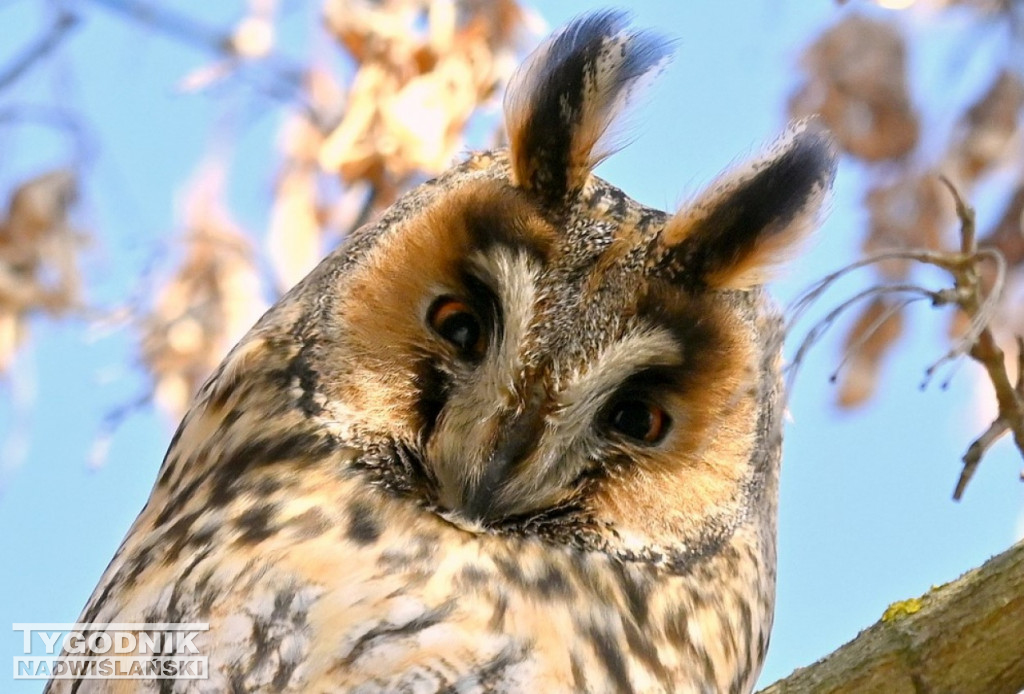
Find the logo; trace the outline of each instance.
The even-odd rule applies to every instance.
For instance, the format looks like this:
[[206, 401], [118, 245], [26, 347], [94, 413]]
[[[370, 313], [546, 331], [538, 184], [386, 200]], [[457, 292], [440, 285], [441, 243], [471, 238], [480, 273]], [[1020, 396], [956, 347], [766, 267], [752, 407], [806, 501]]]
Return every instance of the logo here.
[[209, 629], [208, 623], [89, 623], [55, 624], [15, 623], [12, 630], [22, 632], [24, 653], [13, 657], [14, 679], [109, 679], [200, 680], [209, 678], [208, 657], [201, 654], [195, 638]]

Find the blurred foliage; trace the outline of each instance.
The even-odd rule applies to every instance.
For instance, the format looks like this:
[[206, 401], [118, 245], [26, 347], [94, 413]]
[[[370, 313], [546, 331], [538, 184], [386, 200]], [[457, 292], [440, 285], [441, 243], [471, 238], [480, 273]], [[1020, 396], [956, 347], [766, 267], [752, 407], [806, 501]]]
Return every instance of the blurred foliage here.
[[[154, 402], [175, 421], [203, 379], [271, 300], [304, 276], [333, 244], [391, 204], [401, 192], [443, 170], [462, 149], [499, 144], [497, 105], [504, 84], [525, 49], [540, 32], [535, 19], [514, 0], [311, 0], [289, 4], [286, 11], [308, 13], [320, 44], [332, 47], [329, 61], [321, 53], [298, 65], [281, 57], [277, 45], [282, 8], [276, 0], [239, 1], [237, 19], [227, 27], [205, 27], [176, 4], [151, 0], [49, 0], [53, 20], [38, 36], [26, 38], [8, 65], [0, 65], [0, 93], [46, 62], [91, 12], [107, 11], [214, 56], [206, 64], [181, 77], [177, 87], [189, 93], [257, 89], [276, 98], [280, 114], [280, 157], [263, 237], [234, 223], [224, 195], [232, 176], [221, 149], [206, 154], [184, 190], [176, 237], [145, 280], [141, 296], [108, 313], [126, 321], [137, 338], [139, 361], [150, 376], [150, 391], [139, 403]], [[793, 118], [820, 113], [846, 154], [863, 165], [864, 253], [903, 248], [937, 250], [955, 246], [956, 213], [937, 176], [945, 175], [968, 200], [983, 186], [1001, 186], [1005, 207], [995, 223], [981, 230], [979, 246], [999, 249], [1007, 259], [1006, 291], [992, 330], [1002, 345], [1024, 329], [1024, 235], [1020, 226], [1024, 209], [1024, 1], [1011, 0], [855, 0], [838, 3], [835, 20], [805, 46], [788, 109]], [[7, 193], [9, 207], [0, 223], [0, 373], [9, 368], [33, 315], [84, 316], [87, 291], [79, 272], [84, 235], [71, 223], [70, 206], [80, 185], [71, 166], [22, 181]], [[882, 293], [862, 305], [848, 332], [838, 400], [843, 407], [857, 406], [874, 395], [884, 361], [905, 330], [904, 304]], [[914, 56], [929, 42], [947, 40], [951, 25], [957, 25], [965, 60], [984, 42], [1000, 42], [981, 91], [964, 104], [915, 85]], [[874, 266], [880, 281], [902, 283], [914, 272], [911, 259], [892, 258]], [[962, 313], [951, 321], [952, 336], [968, 334], [970, 324]], [[954, 124], [935, 137], [933, 123]], [[983, 279], [992, 287], [991, 269], [982, 265]], [[963, 64], [948, 66], [951, 82]], [[75, 129], [74, 119], [53, 126]], [[341, 75], [332, 59], [347, 65]]]
[[[1024, 274], [1024, 140], [1021, 123], [1024, 106], [1024, 2], [1017, 0], [881, 0], [844, 3], [849, 7], [803, 51], [801, 83], [790, 100], [789, 111], [795, 117], [819, 113], [836, 136], [842, 151], [864, 165], [863, 203], [867, 217], [861, 244], [865, 255], [898, 249], [949, 250], [958, 247], [955, 202], [939, 182], [943, 175], [969, 200], [986, 185], [997, 188], [1006, 205], [999, 221], [981, 232], [978, 247], [1000, 249], [1008, 263], [1003, 298], [992, 327], [997, 340], [1010, 355], [1014, 354], [1013, 334], [1024, 332], [1024, 311], [1020, 300]], [[896, 296], [878, 296], [860, 308], [846, 339], [849, 367], [840, 371], [839, 405], [850, 408], [865, 402], [875, 393], [883, 361], [903, 334], [905, 308]], [[958, 36], [957, 58], [944, 67], [951, 90], [915, 88], [911, 59], [930, 43], [949, 41], [952, 33]], [[986, 87], [970, 101], [959, 105], [952, 97], [957, 81], [976, 52], [996, 47], [980, 81]], [[874, 265], [880, 282], [907, 282], [914, 262], [906, 257], [889, 259]], [[950, 323], [951, 336], [960, 337], [969, 330], [969, 318], [959, 311]], [[938, 124], [954, 123], [950, 131], [923, 133], [923, 123]], [[992, 289], [995, 269], [989, 264], [980, 267]], [[1006, 361], [1011, 373], [1016, 370], [1016, 359]]]
[[77, 187], [74, 175], [70, 171], [56, 170], [35, 177], [20, 184], [11, 194], [5, 215], [0, 220], [0, 373], [9, 368], [14, 354], [25, 336], [27, 320], [31, 313], [41, 311], [55, 317], [63, 315], [81, 306], [81, 285], [78, 267], [78, 255], [83, 245], [84, 237], [74, 229], [69, 218], [70, 207], [75, 200]]
[[[177, 87], [186, 92], [259, 88], [279, 97], [281, 153], [262, 256], [252, 236], [234, 222], [224, 196], [230, 174], [221, 145], [198, 163], [192, 180], [185, 187], [173, 251], [150, 271], [141, 300], [126, 298], [126, 307], [110, 310], [107, 320], [125, 321], [136, 334], [140, 363], [150, 375], [151, 392], [137, 404], [153, 402], [175, 422], [182, 415], [197, 387], [266, 307], [262, 298], [276, 296], [303, 277], [333, 244], [389, 206], [402, 191], [441, 172], [467, 144], [468, 131], [476, 125], [476, 147], [494, 145], [499, 138], [496, 103], [526, 44], [525, 13], [514, 0], [326, 0], [289, 6], [288, 11], [309, 13], [322, 38], [349, 67], [345, 80], [311, 58], [309, 67], [291, 65], [274, 54], [280, 9], [276, 0], [248, 0], [234, 25], [223, 30], [207, 28], [172, 4], [137, 0], [92, 0], [75, 5], [54, 3], [53, 24], [0, 69], [0, 90], [13, 84], [47, 58], [87, 12], [107, 10], [213, 54], [215, 59], [181, 78]], [[0, 221], [0, 373], [8, 369], [34, 314], [85, 315], [86, 303], [78, 270], [83, 238], [69, 222], [69, 208], [79, 183], [71, 167], [33, 178], [12, 190], [6, 218]], [[478, 126], [470, 119], [490, 105], [491, 116]], [[234, 75], [256, 70], [259, 80], [231, 80]]]

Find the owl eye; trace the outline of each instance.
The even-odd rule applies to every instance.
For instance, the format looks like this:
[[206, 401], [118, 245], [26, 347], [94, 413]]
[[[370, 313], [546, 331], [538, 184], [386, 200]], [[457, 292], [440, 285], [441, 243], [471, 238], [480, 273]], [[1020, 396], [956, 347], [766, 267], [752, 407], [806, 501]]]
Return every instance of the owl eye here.
[[670, 419], [666, 412], [659, 406], [646, 400], [621, 400], [613, 406], [609, 413], [608, 426], [613, 430], [631, 439], [648, 444], [655, 444], [663, 438], [670, 424]]
[[433, 330], [440, 336], [452, 344], [467, 358], [478, 358], [482, 356], [486, 347], [485, 333], [481, 320], [473, 309], [463, 301], [444, 295], [435, 301], [428, 312], [428, 321]]

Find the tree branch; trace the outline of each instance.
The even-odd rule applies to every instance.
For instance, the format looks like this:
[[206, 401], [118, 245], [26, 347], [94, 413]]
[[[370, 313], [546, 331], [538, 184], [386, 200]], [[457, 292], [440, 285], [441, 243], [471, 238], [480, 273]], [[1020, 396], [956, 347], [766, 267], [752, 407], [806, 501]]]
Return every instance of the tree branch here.
[[[985, 308], [986, 300], [978, 271], [972, 266], [957, 276], [957, 289], [963, 294], [959, 305], [982, 327], [969, 349], [970, 356], [984, 367], [994, 388], [998, 406], [998, 415], [987, 430], [973, 442], [963, 457], [964, 466], [954, 492], [954, 499], [959, 500], [986, 451], [1007, 432], [1011, 432], [1018, 450], [1024, 455], [1024, 392], [1021, 387], [1024, 382], [1019, 373], [1016, 385], [1012, 384], [1006, 369], [1003, 351], [998, 345], [989, 326], [991, 315]], [[961, 224], [962, 254], [969, 257], [978, 255], [975, 230], [975, 211], [964, 202], [956, 187], [945, 177], [939, 177], [954, 198], [957, 215]], [[1001, 264], [998, 276], [1002, 278], [1002, 255], [997, 252], [992, 258]], [[1018, 363], [1024, 362], [1024, 351], [1018, 351]], [[992, 292], [997, 296], [1002, 288], [1000, 282]], [[1024, 350], [1024, 342], [1018, 337], [1018, 350]]]
[[825, 658], [762, 690], [758, 694], [849, 694], [951, 692], [959, 694], [1017, 694], [1024, 690], [1024, 541], [954, 581], [930, 591], [922, 597], [892, 604], [878, 622]]
[[63, 12], [59, 15], [48, 31], [30, 45], [8, 65], [0, 71], [0, 91], [4, 90], [25, 74], [36, 64], [54, 50], [61, 42], [72, 28], [78, 25], [78, 17], [70, 13]]
[[[807, 309], [814, 303], [841, 277], [853, 270], [886, 260], [899, 258], [937, 267], [947, 271], [953, 277], [953, 286], [938, 290], [905, 283], [869, 287], [843, 302], [814, 324], [801, 341], [788, 369], [787, 391], [792, 391], [792, 382], [808, 351], [848, 308], [869, 298], [900, 296], [896, 306], [868, 325], [862, 335], [847, 346], [847, 351], [830, 379], [835, 381], [839, 372], [853, 354], [870, 340], [892, 314], [913, 301], [928, 297], [934, 307], [955, 305], [970, 319], [967, 330], [944, 355], [926, 369], [922, 388], [926, 387], [941, 368], [967, 355], [982, 366], [994, 388], [998, 407], [998, 415], [984, 433], [974, 440], [962, 458], [964, 466], [952, 497], [959, 500], [984, 455], [992, 445], [1010, 432], [1018, 449], [1024, 456], [1024, 377], [1019, 374], [1016, 384], [1012, 384], [1004, 361], [1004, 353], [997, 343], [990, 326], [997, 311], [1006, 276], [1006, 261], [997, 247], [979, 248], [976, 237], [975, 213], [947, 178], [940, 176], [940, 180], [948, 189], [954, 200], [960, 225], [961, 246], [959, 252], [938, 252], [921, 249], [903, 249], [875, 255], [850, 264], [818, 281], [802, 294], [789, 307], [787, 333]], [[990, 288], [984, 286], [980, 269], [982, 262], [993, 264], [993, 277]], [[1017, 364], [1024, 369], [1024, 340], [1017, 338]]]
[[[225, 59], [234, 60], [239, 58], [232, 33], [208, 26], [179, 11], [169, 3], [161, 3], [150, 0], [90, 0], [93, 4], [119, 14], [182, 43], [198, 48]], [[306, 69], [279, 55], [271, 54], [258, 59], [261, 69], [248, 77], [241, 75], [270, 96], [289, 104], [296, 104], [315, 115], [310, 106], [303, 85]]]

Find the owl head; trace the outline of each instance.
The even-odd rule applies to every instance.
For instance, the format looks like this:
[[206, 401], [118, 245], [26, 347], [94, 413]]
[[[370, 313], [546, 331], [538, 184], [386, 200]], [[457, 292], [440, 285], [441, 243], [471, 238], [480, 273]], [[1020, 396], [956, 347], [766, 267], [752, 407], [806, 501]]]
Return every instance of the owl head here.
[[684, 561], [715, 546], [773, 496], [780, 447], [779, 320], [760, 285], [813, 227], [834, 173], [834, 154], [828, 136], [813, 123], [796, 123], [761, 156], [717, 179], [680, 210], [665, 212], [644, 207], [591, 172], [611, 151], [608, 135], [633, 92], [665, 64], [669, 44], [653, 34], [629, 30], [621, 14], [601, 13], [579, 18], [542, 45], [512, 78], [503, 105], [509, 148], [477, 155], [405, 196], [376, 222], [356, 232], [268, 313], [230, 363], [240, 364], [261, 345], [289, 355], [283, 367], [291, 405], [345, 445], [361, 451], [355, 471], [384, 492], [407, 499], [470, 533], [523, 533], [586, 548]]

